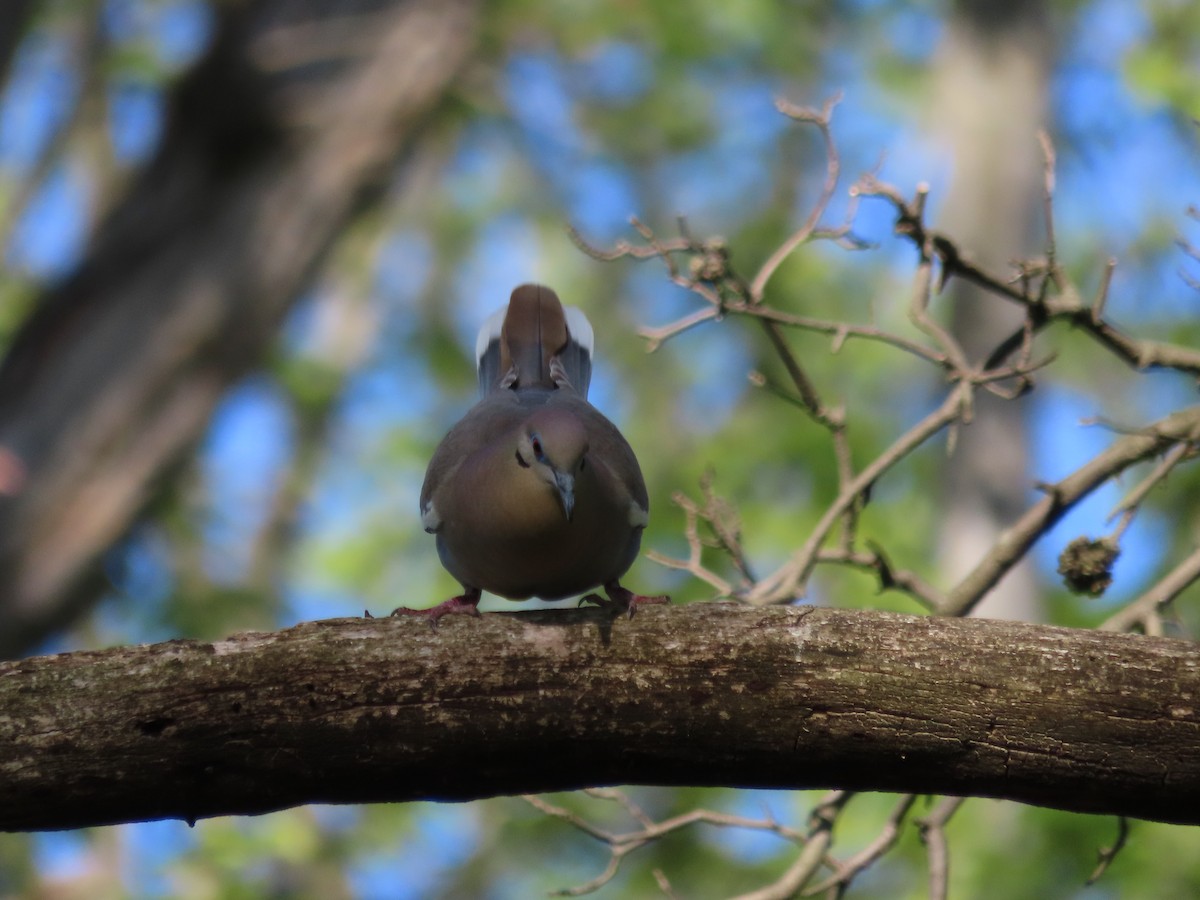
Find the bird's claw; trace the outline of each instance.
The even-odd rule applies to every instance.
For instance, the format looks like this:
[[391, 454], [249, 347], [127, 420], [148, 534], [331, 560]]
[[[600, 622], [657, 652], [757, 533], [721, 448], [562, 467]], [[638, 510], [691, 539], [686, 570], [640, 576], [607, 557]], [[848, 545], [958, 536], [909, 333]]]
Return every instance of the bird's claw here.
[[615, 612], [618, 614], [625, 613], [631, 620], [640, 605], [665, 604], [670, 602], [670, 595], [658, 595], [650, 596], [637, 594], [623, 587], [615, 582], [604, 585], [606, 598], [594, 592], [582, 597], [579, 602], [580, 607], [586, 603], [592, 603], [603, 609]]
[[447, 615], [458, 614], [464, 614], [479, 618], [481, 614], [478, 608], [479, 593], [465, 593], [451, 598], [435, 606], [422, 609], [415, 609], [401, 606], [396, 608], [390, 613], [390, 617], [409, 616], [419, 616], [427, 618], [432, 629], [436, 630], [441, 618]]

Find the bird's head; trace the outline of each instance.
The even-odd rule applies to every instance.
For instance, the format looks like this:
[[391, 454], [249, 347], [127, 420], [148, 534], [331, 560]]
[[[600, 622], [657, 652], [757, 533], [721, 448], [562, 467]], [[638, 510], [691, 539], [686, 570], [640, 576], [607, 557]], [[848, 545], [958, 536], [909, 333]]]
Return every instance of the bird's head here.
[[558, 495], [566, 520], [571, 521], [576, 499], [576, 478], [585, 469], [588, 444], [585, 428], [577, 417], [562, 409], [543, 409], [529, 417], [519, 434], [515, 457], [518, 465], [529, 470]]

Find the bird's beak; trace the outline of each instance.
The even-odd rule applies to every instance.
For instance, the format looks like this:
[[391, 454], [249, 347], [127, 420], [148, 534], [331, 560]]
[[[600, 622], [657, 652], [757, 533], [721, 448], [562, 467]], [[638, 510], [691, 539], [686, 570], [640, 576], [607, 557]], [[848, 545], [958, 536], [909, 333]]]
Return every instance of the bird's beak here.
[[561, 500], [565, 516], [568, 522], [571, 521], [575, 502], [574, 488], [575, 484], [574, 476], [568, 473], [555, 472], [555, 484]]

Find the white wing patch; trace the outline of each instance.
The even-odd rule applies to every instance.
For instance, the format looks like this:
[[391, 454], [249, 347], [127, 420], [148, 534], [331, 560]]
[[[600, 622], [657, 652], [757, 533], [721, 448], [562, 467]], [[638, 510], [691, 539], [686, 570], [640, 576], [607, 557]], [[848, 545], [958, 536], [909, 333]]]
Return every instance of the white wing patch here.
[[507, 306], [500, 308], [490, 315], [485, 320], [478, 333], [475, 350], [477, 369], [490, 343], [494, 340], [499, 341], [507, 311]]
[[431, 498], [430, 501], [421, 509], [421, 518], [423, 527], [426, 532], [431, 534], [435, 533], [441, 528], [442, 521], [437, 511]]
[[[564, 306], [564, 314], [568, 330], [571, 336], [586, 352], [590, 359], [594, 355], [594, 334], [592, 326], [583, 311], [576, 307]], [[486, 341], [483, 346], [486, 347]]]
[[628, 520], [630, 525], [635, 528], [643, 528], [647, 526], [648, 522], [648, 510], [639, 505], [636, 501], [631, 500], [629, 510], [629, 516]]

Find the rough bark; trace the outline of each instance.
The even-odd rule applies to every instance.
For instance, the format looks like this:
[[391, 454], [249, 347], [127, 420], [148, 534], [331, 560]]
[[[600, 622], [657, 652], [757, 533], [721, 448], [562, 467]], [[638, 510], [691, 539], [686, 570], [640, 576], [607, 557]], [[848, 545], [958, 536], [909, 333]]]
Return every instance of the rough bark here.
[[593, 609], [447, 618], [436, 632], [420, 619], [346, 619], [304, 624], [280, 633], [239, 635], [213, 644], [184, 641], [0, 663], [0, 830], [50, 829], [148, 819], [264, 812], [305, 803], [453, 800], [621, 783], [789, 788], [826, 787], [1001, 797], [1039, 805], [1189, 823], [1200, 821], [1200, 647], [1182, 641], [994, 621], [911, 617], [875, 612], [706, 604], [644, 610], [630, 622]]
[[349, 0], [317, 5], [293, 0], [221, 4], [214, 46], [171, 95], [164, 136], [156, 156], [99, 228], [77, 270], [44, 296], [0, 365], [0, 581], [0, 656], [14, 656], [69, 620], [94, 595], [85, 585], [100, 555], [128, 529], [165, 471], [198, 439], [224, 387], [263, 359], [283, 315], [305, 288], [343, 227], [390, 183], [394, 164], [412, 143], [474, 46], [473, 0]]

